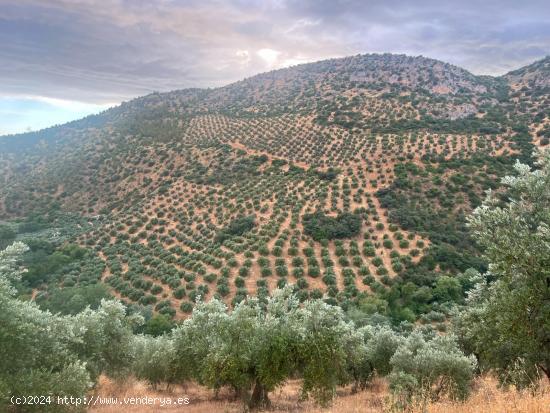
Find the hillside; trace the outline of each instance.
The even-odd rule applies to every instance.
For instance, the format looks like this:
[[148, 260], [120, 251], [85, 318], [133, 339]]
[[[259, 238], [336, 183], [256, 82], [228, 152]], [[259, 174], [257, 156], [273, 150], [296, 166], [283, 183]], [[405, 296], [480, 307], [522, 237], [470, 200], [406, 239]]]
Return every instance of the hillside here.
[[58, 253], [50, 269], [30, 271], [23, 279], [22, 290], [46, 305], [59, 287], [76, 288], [105, 283], [111, 294], [142, 309], [148, 306], [173, 318], [187, 317], [197, 297], [218, 297], [233, 305], [249, 294], [265, 296], [276, 287], [295, 283], [302, 300], [312, 296], [349, 309], [383, 313], [394, 320], [433, 322], [445, 330], [446, 303], [461, 301], [468, 280], [458, 275], [469, 268], [485, 269], [486, 265], [466, 230], [465, 217], [511, 168], [516, 159], [529, 162], [534, 148], [548, 146], [550, 135], [550, 57], [500, 77], [476, 76], [460, 68], [432, 59], [385, 54], [356, 56], [301, 65], [258, 75], [217, 89], [191, 89], [147, 95], [92, 117], [37, 132], [0, 138], [0, 218], [18, 231], [21, 239], [41, 239], [30, 247], [38, 263]]

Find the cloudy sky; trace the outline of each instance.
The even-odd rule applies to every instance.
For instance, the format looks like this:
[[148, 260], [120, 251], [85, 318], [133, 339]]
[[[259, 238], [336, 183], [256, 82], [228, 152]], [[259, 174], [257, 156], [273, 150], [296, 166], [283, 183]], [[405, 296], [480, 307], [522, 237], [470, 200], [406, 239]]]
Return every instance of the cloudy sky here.
[[36, 129], [78, 118], [151, 91], [163, 91], [188, 87], [215, 87], [267, 70], [320, 59], [372, 52], [388, 52], [427, 56], [459, 65], [477, 74], [501, 74], [550, 54], [550, 1], [438, 0], [268, 0], [264, 1], [236, 0], [0, 0], [0, 135]]

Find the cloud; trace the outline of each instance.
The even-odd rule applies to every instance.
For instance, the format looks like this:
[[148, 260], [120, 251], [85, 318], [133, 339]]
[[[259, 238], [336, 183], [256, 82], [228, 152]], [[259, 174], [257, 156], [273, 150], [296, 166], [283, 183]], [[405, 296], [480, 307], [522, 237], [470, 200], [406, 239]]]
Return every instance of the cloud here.
[[460, 65], [476, 73], [500, 74], [550, 54], [550, 4], [546, 1], [498, 1], [390, 0], [201, 0], [166, 0], [153, 2], [137, 0], [3, 0], [0, 15], [0, 81], [2, 93], [17, 96], [37, 96], [100, 105], [125, 100], [154, 91], [163, 91], [188, 87], [220, 86], [266, 70], [320, 59], [370, 52], [390, 52], [429, 56]]

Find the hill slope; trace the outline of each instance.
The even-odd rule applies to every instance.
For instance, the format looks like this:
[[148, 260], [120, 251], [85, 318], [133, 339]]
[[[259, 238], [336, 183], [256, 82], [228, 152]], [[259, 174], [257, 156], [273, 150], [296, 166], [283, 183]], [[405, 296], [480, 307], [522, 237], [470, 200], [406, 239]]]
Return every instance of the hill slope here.
[[266, 73], [218, 89], [192, 89], [147, 95], [92, 117], [37, 132], [0, 139], [0, 219], [24, 218], [25, 228], [62, 227], [68, 211], [77, 213], [81, 220], [64, 238], [88, 249], [86, 256], [26, 281], [29, 288], [43, 290], [37, 296], [46, 299], [53, 286], [75, 286], [106, 282], [114, 294], [128, 302], [155, 306], [155, 310], [180, 317], [189, 311], [196, 297], [218, 294], [228, 302], [240, 301], [247, 293], [264, 295], [277, 285], [296, 283], [302, 298], [320, 296], [346, 307], [375, 308], [398, 320], [412, 320], [431, 311], [446, 312], [437, 302], [459, 300], [467, 278], [456, 275], [470, 267], [484, 268], [466, 232], [464, 215], [478, 204], [486, 189], [495, 187], [517, 157], [527, 162], [534, 147], [548, 145], [549, 58], [498, 78], [474, 75], [457, 67], [427, 58], [396, 55], [360, 55], [297, 66]]

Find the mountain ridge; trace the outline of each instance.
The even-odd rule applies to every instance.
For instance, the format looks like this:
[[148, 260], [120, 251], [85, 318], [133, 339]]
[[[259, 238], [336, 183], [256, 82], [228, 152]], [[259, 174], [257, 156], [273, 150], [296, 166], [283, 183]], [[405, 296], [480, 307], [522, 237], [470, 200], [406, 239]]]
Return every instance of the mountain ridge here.
[[[317, 296], [344, 307], [380, 304], [393, 319], [411, 320], [442, 308], [433, 305], [443, 281], [465, 289], [468, 281], [459, 275], [470, 267], [483, 270], [485, 265], [466, 229], [465, 215], [479, 205], [486, 189], [496, 189], [499, 178], [510, 173], [516, 159], [530, 163], [533, 149], [547, 147], [550, 134], [548, 58], [500, 77], [476, 76], [460, 68], [433, 59], [384, 54], [332, 59], [264, 73], [217, 89], [190, 89], [146, 95], [85, 119], [41, 131], [0, 140], [0, 217], [24, 228], [55, 227], [65, 241], [51, 241], [60, 248], [68, 241], [88, 250], [86, 258], [48, 274], [27, 276], [26, 284], [46, 300], [54, 287], [105, 283], [115, 296], [133, 305], [152, 306], [155, 311], [184, 318], [197, 297], [219, 297], [233, 305], [249, 294], [264, 296], [278, 286], [295, 282], [303, 299]], [[411, 285], [420, 293], [412, 295], [406, 292]], [[70, 230], [62, 232], [68, 218]], [[35, 236], [22, 231], [20, 237]]]
[[544, 63], [550, 61], [550, 55], [544, 58], [500, 76], [482, 75], [476, 75], [458, 66], [443, 62], [444, 61], [422, 56], [410, 56], [402, 54], [397, 54], [385, 53], [383, 54], [362, 54], [341, 58], [332, 58], [309, 63], [305, 63], [261, 73], [251, 76], [224, 86], [212, 88], [192, 88], [177, 89], [165, 92], [155, 92], [126, 101], [112, 108], [107, 109], [97, 114], [90, 115], [83, 118], [72, 121], [59, 125], [55, 125], [41, 130], [0, 136], [0, 139], [32, 134], [34, 134], [65, 126], [75, 125], [86, 120], [104, 116], [106, 113], [115, 112], [131, 104], [132, 102], [146, 100], [150, 97], [159, 96], [168, 97], [175, 94], [205, 94], [226, 89], [258, 79], [272, 77], [279, 73], [288, 73], [291, 71], [299, 71], [304, 68], [307, 73], [307, 68], [311, 68], [321, 64], [328, 64], [332, 62], [343, 61], [349, 60], [355, 58], [380, 58], [389, 57], [397, 59], [418, 60], [422, 60], [433, 65], [442, 65], [462, 72], [466, 74], [470, 77], [482, 79], [491, 79], [491, 80], [503, 78], [518, 74], [527, 69]]

